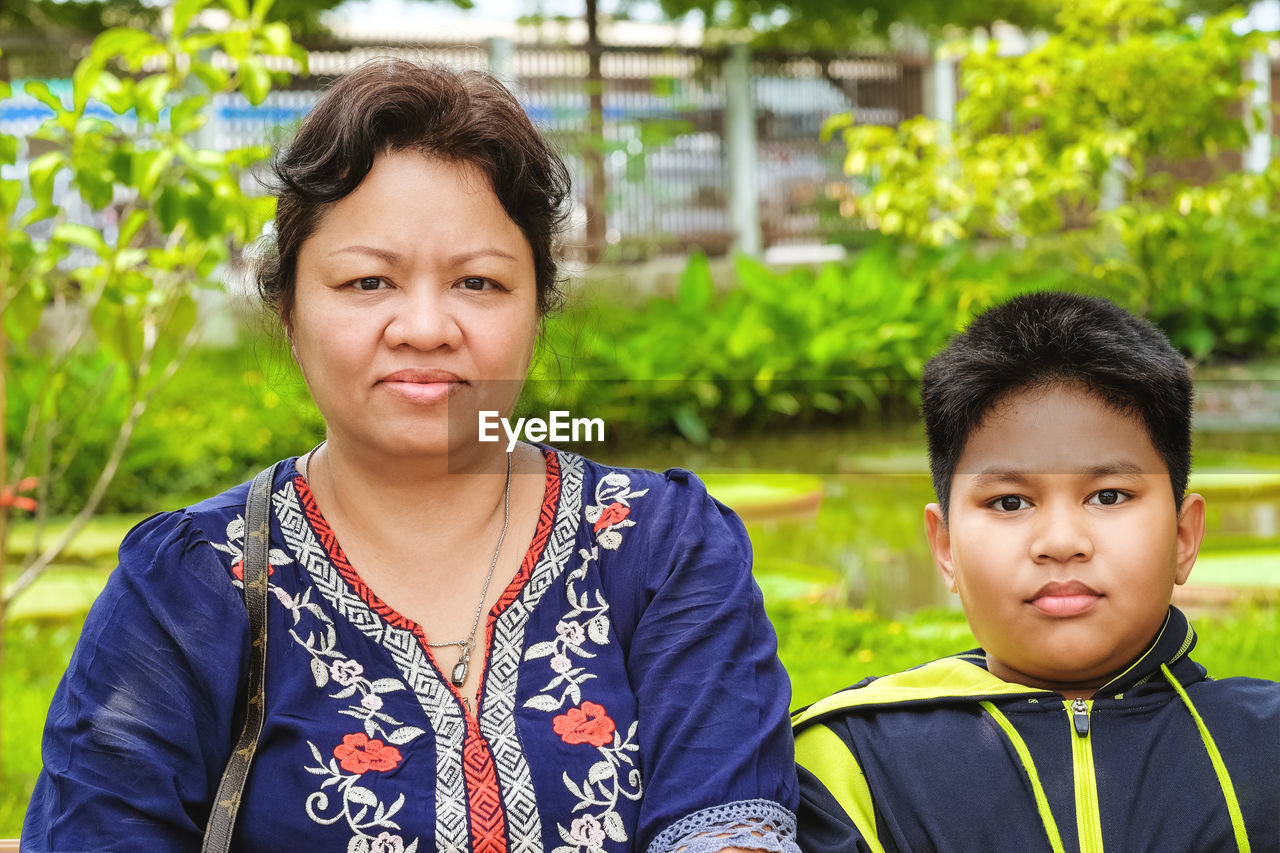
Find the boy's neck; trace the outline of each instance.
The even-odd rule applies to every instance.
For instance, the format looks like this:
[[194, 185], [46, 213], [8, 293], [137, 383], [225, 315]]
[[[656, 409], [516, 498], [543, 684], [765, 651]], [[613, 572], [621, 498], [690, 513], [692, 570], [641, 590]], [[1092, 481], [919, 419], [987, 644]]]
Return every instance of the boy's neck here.
[[1123, 670], [1108, 674], [1102, 677], [1080, 682], [1054, 682], [1041, 680], [1013, 668], [987, 654], [986, 660], [988, 672], [1004, 681], [1036, 689], [1050, 690], [1061, 695], [1067, 700], [1082, 699], [1091, 699], [1100, 688], [1119, 675]]

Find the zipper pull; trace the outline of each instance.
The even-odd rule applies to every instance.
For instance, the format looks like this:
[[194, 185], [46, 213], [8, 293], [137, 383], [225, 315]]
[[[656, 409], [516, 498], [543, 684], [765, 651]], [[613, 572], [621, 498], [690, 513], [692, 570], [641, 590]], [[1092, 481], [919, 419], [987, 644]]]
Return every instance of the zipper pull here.
[[1073, 717], [1074, 727], [1077, 735], [1081, 737], [1087, 737], [1089, 733], [1090, 722], [1089, 717], [1089, 709], [1087, 703], [1082, 698], [1077, 698], [1071, 701], [1070, 710]]

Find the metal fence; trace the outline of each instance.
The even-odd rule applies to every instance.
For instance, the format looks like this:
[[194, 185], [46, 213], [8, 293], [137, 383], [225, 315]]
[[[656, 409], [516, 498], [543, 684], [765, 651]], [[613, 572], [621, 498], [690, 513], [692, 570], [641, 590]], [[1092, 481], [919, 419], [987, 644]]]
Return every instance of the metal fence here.
[[[401, 45], [357, 44], [310, 52], [310, 73], [255, 107], [238, 95], [217, 97], [199, 144], [219, 148], [280, 143], [318, 98], [324, 85], [372, 57], [390, 55], [493, 71], [510, 84], [535, 122], [550, 136], [568, 164], [574, 180], [575, 209], [568, 247], [585, 246], [590, 178], [583, 155], [590, 145], [604, 145], [607, 259], [624, 261], [684, 252], [697, 245], [711, 254], [725, 253], [735, 241], [730, 222], [730, 176], [726, 140], [726, 53], [686, 48], [606, 46], [603, 57], [603, 140], [592, 141], [589, 130], [586, 52], [576, 45], [539, 44], [439, 44]], [[752, 57], [751, 99], [754, 110], [757, 201], [763, 247], [826, 242], [842, 225], [825, 188], [841, 178], [842, 148], [819, 141], [821, 125], [829, 115], [852, 111], [860, 121], [893, 124], [922, 111], [922, 60], [895, 56], [809, 56], [769, 54]], [[81, 47], [10, 44], [7, 54], [13, 77], [67, 78]], [[43, 107], [20, 94], [0, 105], [0, 131], [26, 135], [38, 124]]]

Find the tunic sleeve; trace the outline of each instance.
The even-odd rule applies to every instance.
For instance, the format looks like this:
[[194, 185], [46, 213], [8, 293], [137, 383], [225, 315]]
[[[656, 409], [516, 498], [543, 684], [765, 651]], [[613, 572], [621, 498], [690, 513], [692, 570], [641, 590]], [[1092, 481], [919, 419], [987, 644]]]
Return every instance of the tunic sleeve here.
[[639, 704], [639, 740], [646, 784], [639, 826], [637, 851], [707, 853], [732, 846], [799, 853], [794, 841], [798, 793], [789, 720], [790, 684], [778, 659], [775, 633], [765, 614], [762, 595], [751, 574], [751, 551], [746, 532], [736, 515], [710, 497], [694, 475], [672, 469], [659, 489], [663, 499], [649, 505], [650, 517], [628, 533], [646, 532], [639, 540], [642, 564], [635, 572], [645, 587], [636, 594], [640, 607], [628, 650], [628, 670]]
[[43, 767], [25, 818], [22, 851], [113, 850], [198, 851], [210, 804], [231, 747], [231, 728], [248, 649], [247, 613], [226, 564], [183, 513], [166, 513], [148, 519], [129, 533], [121, 547], [119, 565], [91, 609], [67, 671], [56, 692], [48, 716], [42, 744]]

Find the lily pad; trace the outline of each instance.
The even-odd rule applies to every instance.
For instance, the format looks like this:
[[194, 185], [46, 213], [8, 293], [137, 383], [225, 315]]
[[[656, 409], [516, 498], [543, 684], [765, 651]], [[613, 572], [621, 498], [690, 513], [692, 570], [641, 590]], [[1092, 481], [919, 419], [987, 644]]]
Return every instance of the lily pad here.
[[731, 508], [745, 521], [761, 521], [800, 516], [809, 517], [816, 516], [824, 495], [823, 481], [818, 476], [783, 472], [740, 470], [721, 472], [709, 472], [701, 475], [710, 494]]
[[1280, 589], [1280, 550], [1251, 552], [1237, 552], [1222, 554], [1203, 554], [1198, 558], [1188, 581], [1188, 586], [1205, 587], [1256, 589]]
[[1189, 490], [1201, 494], [1208, 500], [1247, 500], [1275, 496], [1280, 496], [1280, 469], [1273, 468], [1269, 470], [1213, 469], [1194, 470], [1190, 478]]
[[843, 581], [839, 573], [830, 567], [786, 560], [757, 560], [753, 573], [762, 590], [766, 602], [792, 601], [813, 602], [838, 600]]

